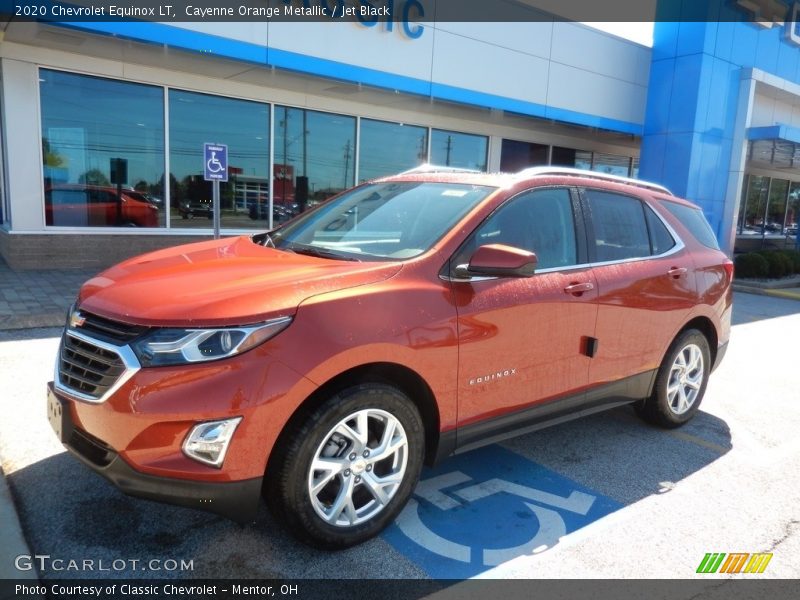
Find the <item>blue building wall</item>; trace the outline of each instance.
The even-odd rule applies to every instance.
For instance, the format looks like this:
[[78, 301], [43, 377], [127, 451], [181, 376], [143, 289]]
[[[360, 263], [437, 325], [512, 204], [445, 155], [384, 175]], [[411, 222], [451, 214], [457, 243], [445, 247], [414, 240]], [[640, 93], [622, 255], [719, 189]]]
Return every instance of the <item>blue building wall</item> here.
[[756, 68], [790, 81], [800, 84], [800, 47], [785, 39], [785, 27], [777, 25], [766, 28], [751, 21], [748, 15], [728, 0], [711, 0], [707, 3], [684, 0], [682, 8], [663, 0], [658, 4], [645, 120], [641, 154], [640, 177], [668, 185], [675, 193], [700, 203], [719, 239], [725, 239], [730, 232], [722, 231], [731, 165], [731, 153], [736, 121], [740, 77], [743, 68]]

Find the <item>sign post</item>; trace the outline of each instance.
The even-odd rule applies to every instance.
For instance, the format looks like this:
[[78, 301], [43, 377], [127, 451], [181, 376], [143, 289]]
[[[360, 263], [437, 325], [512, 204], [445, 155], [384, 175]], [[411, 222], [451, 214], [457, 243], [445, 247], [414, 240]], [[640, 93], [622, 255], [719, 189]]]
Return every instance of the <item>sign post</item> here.
[[228, 182], [228, 146], [223, 144], [204, 143], [204, 180], [212, 182], [212, 205], [214, 234], [214, 238], [219, 240], [220, 234], [221, 215], [220, 208], [220, 182]]

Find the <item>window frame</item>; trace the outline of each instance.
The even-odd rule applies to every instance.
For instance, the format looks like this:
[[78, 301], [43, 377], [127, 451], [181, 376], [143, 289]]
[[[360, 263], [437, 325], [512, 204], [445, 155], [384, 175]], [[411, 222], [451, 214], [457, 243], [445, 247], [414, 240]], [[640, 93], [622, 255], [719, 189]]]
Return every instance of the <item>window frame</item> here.
[[[611, 265], [657, 259], [667, 257], [677, 253], [685, 248], [685, 243], [653, 203], [638, 195], [592, 186], [580, 186], [578, 190], [586, 226], [587, 248], [591, 267]], [[592, 191], [616, 195], [630, 198], [639, 202], [642, 212], [642, 216], [647, 234], [651, 254], [640, 257], [632, 257], [598, 262], [596, 252], [594, 222], [588, 192]], [[645, 211], [645, 205], [652, 211], [665, 227], [675, 242], [674, 246], [665, 252], [658, 254], [652, 254], [653, 242]]]

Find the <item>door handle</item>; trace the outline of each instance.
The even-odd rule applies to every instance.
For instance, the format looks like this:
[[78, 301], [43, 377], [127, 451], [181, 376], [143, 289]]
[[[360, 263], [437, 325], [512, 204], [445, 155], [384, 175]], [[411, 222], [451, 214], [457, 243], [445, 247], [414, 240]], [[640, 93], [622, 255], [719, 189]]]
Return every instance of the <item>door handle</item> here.
[[673, 267], [666, 273], [670, 276], [676, 279], [683, 275], [687, 273], [688, 269], [684, 267]]
[[585, 282], [583, 283], [576, 283], [569, 285], [564, 288], [565, 293], [579, 295], [585, 292], [593, 290], [594, 288], [593, 284], [589, 282]]

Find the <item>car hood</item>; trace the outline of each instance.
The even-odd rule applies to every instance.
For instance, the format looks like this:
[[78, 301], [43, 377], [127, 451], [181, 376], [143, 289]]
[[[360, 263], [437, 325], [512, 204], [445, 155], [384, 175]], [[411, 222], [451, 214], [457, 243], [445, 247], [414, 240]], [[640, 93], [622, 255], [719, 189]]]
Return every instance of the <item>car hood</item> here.
[[243, 236], [175, 247], [146, 254], [125, 261], [88, 280], [81, 288], [78, 304], [81, 309], [107, 318], [140, 325], [185, 327], [189, 326], [240, 325], [260, 322], [273, 317], [292, 315], [302, 301], [312, 296], [382, 281], [396, 274], [402, 268], [399, 263], [341, 261], [302, 255], [260, 246], [247, 237]]

